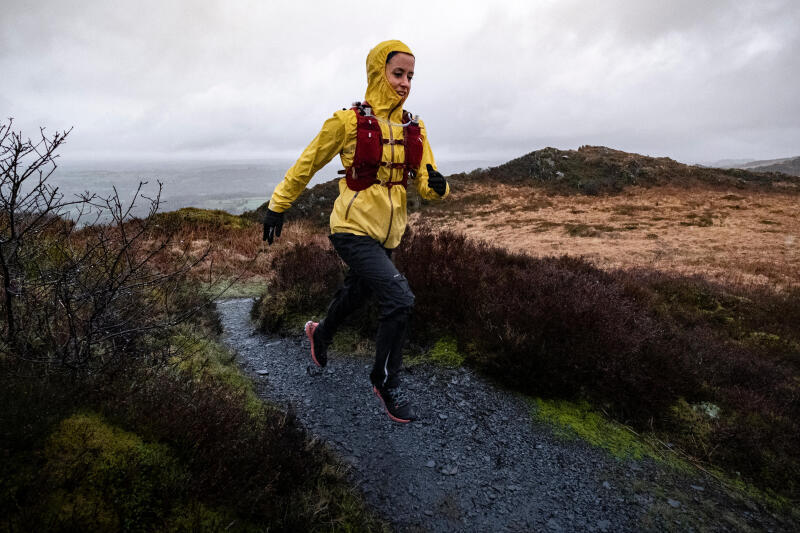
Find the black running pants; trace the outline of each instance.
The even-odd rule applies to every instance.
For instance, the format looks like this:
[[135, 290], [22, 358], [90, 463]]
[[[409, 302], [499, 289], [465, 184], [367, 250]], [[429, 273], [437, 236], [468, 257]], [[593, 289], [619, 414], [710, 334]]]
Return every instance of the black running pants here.
[[342, 322], [372, 295], [377, 298], [379, 306], [379, 324], [376, 341], [376, 360], [370, 377], [374, 385], [392, 387], [398, 384], [398, 373], [402, 364], [402, 350], [405, 339], [408, 319], [414, 303], [414, 296], [405, 277], [398, 271], [391, 259], [392, 250], [384, 248], [371, 237], [339, 233], [330, 235], [330, 240], [338, 254], [349, 268], [342, 286], [337, 292], [327, 311], [327, 315], [320, 325], [323, 341], [328, 345]]

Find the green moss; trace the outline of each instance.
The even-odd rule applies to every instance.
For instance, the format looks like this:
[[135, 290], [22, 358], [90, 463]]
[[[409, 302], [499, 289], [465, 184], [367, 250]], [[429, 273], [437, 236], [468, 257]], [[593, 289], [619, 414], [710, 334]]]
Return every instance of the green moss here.
[[166, 445], [144, 441], [135, 434], [113, 426], [95, 413], [79, 413], [62, 420], [49, 438], [41, 455], [43, 481], [33, 507], [18, 508], [16, 513], [0, 521], [0, 525], [21, 529], [80, 531], [216, 531], [220, 530], [243, 531], [260, 531], [264, 529], [242, 520], [229, 510], [211, 508], [189, 496], [187, 482], [190, 476]]
[[165, 446], [153, 443], [145, 443], [138, 436], [107, 424], [96, 414], [76, 414], [61, 422], [45, 447], [44, 454], [46, 461], [44, 469], [49, 480], [45, 513], [51, 522], [78, 530], [109, 531], [146, 529], [162, 522], [168, 513], [170, 501], [179, 494], [186, 475]]
[[222, 278], [210, 283], [201, 283], [198, 289], [202, 295], [210, 298], [217, 299], [246, 298], [258, 298], [264, 293], [265, 281], [243, 281], [230, 278]]
[[442, 366], [453, 368], [459, 367], [463, 365], [465, 358], [463, 354], [459, 351], [456, 339], [449, 337], [443, 337], [437, 341], [429, 353], [429, 356], [432, 361]]
[[564, 438], [579, 438], [591, 444], [605, 449], [618, 458], [626, 459], [630, 458], [639, 459], [644, 457], [661, 458], [653, 449], [627, 428], [608, 419], [604, 415], [593, 410], [587, 402], [571, 402], [563, 400], [534, 398], [530, 400], [532, 413], [535, 418], [554, 426], [557, 434]]
[[258, 418], [263, 412], [264, 406], [255, 393], [252, 381], [241, 372], [236, 364], [234, 354], [215, 340], [202, 336], [189, 328], [184, 328], [182, 332], [172, 337], [171, 343], [179, 355], [175, 356], [172, 361], [178, 369], [197, 380], [204, 379], [210, 379], [223, 384], [231, 390], [244, 394], [246, 399], [246, 407], [248, 412]]
[[366, 337], [356, 329], [351, 327], [344, 327], [337, 332], [330, 347], [331, 350], [344, 354], [352, 356], [367, 357], [373, 357], [375, 353], [375, 344], [373, 340]]

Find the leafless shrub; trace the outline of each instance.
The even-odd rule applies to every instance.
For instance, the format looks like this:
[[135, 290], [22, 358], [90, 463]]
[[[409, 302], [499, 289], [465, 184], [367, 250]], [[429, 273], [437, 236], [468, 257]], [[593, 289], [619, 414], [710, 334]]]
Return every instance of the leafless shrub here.
[[[186, 250], [167, 265], [154, 266], [152, 259], [173, 243], [169, 234], [164, 234], [156, 241], [146, 238], [160, 204], [161, 183], [153, 197], [145, 196], [142, 182], [127, 207], [117, 192], [104, 199], [88, 192], [73, 199], [67, 199], [48, 180], [56, 168], [57, 150], [65, 141], [70, 131], [57, 132], [49, 138], [42, 128], [39, 141], [33, 141], [12, 130], [12, 120], [0, 125], [0, 273], [3, 287], [0, 293], [3, 321], [0, 325], [0, 353], [4, 358], [44, 368], [48, 371], [96, 372], [125, 362], [164, 361], [174, 354], [169, 342], [169, 330], [188, 318], [203, 302], [198, 300], [188, 307], [181, 281], [186, 273], [205, 258], [204, 254], [189, 255]], [[134, 219], [131, 211], [137, 202], [147, 202], [148, 216]]]

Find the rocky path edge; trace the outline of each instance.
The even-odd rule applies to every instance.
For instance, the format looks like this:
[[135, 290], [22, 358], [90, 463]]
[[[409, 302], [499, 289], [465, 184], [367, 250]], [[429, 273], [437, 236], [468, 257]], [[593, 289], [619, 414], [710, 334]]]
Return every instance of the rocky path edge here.
[[[565, 441], [554, 436], [548, 427], [535, 422], [525, 399], [503, 390], [466, 368], [450, 369], [422, 365], [404, 373], [403, 380], [422, 417], [409, 425], [390, 422], [369, 384], [370, 361], [331, 353], [327, 369], [320, 371], [311, 366], [308, 343], [304, 336], [285, 338], [258, 333], [250, 319], [252, 298], [221, 300], [216, 304], [224, 329], [223, 342], [236, 353], [240, 367], [254, 379], [259, 397], [292, 410], [310, 434], [324, 441], [350, 468], [350, 477], [370, 505], [398, 531], [598, 531], [685, 530], [702, 529], [724, 531], [753, 527], [758, 530], [784, 531], [779, 520], [751, 505], [731, 502], [712, 487], [709, 479], [678, 479], [650, 460], [620, 460], [581, 441]], [[711, 524], [715, 508], [735, 516]]]

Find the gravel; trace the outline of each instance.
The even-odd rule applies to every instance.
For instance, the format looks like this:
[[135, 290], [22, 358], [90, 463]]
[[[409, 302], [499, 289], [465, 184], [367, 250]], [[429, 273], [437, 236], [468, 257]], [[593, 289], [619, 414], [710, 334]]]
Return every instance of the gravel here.
[[[450, 369], [421, 365], [403, 373], [403, 381], [422, 418], [407, 425], [390, 422], [369, 384], [370, 361], [330, 352], [327, 368], [319, 370], [312, 366], [306, 337], [277, 338], [258, 333], [249, 318], [252, 299], [221, 300], [216, 304], [224, 327], [224, 342], [235, 351], [240, 365], [253, 379], [260, 396], [293, 412], [310, 434], [324, 441], [350, 468], [351, 479], [371, 506], [398, 531], [637, 531], [643, 528], [641, 520], [655, 505], [662, 507], [665, 501], [641, 489], [655, 478], [661, 483], [664, 475], [651, 460], [622, 461], [580, 441], [566, 441], [554, 437], [549, 427], [533, 422], [528, 404], [520, 397], [503, 390], [466, 368]], [[708, 487], [706, 479], [691, 479], [684, 486], [695, 495], [711, 496], [711, 491], [689, 490], [690, 482]], [[671, 511], [686, 514], [687, 506]], [[644, 528], [653, 528], [652, 515]]]

